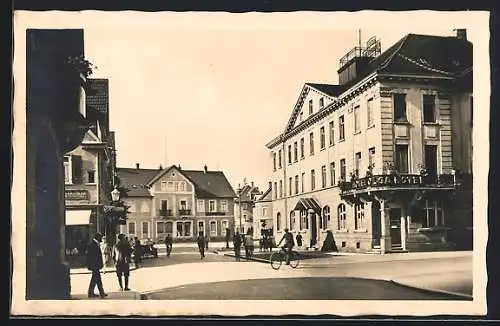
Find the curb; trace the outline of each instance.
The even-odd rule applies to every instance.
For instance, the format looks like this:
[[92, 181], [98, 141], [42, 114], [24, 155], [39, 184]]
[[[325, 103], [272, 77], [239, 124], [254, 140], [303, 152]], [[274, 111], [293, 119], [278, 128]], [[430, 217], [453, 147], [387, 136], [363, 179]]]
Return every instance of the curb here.
[[474, 296], [470, 295], [464, 294], [451, 291], [432, 289], [429, 289], [410, 285], [398, 282], [394, 280], [389, 280], [389, 282], [395, 285], [411, 289], [418, 290], [422, 292], [429, 293], [446, 295], [449, 296], [454, 297], [461, 300], [465, 300], [472, 301]]
[[[240, 259], [244, 260], [249, 260], [258, 262], [263, 263], [270, 263], [270, 260], [262, 259], [263, 258], [249, 257], [248, 259], [244, 256], [241, 256]], [[224, 253], [223, 255], [228, 257], [232, 257], [235, 258], [235, 256], [234, 254], [230, 254]]]
[[[87, 271], [77, 272], [79, 271], [71, 272], [70, 270], [70, 275], [76, 275], [91, 274], [92, 272], [88, 270]], [[116, 269], [111, 269], [113, 270], [107, 270], [101, 271], [101, 274], [114, 273], [116, 273]], [[139, 269], [136, 267], [131, 267], [130, 270], [131, 271]]]

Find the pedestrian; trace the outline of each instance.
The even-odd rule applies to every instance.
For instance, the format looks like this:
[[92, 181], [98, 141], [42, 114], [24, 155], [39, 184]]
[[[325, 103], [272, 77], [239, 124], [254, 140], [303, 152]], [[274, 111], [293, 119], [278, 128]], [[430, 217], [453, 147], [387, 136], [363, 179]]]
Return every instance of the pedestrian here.
[[240, 261], [240, 257], [241, 243], [241, 237], [239, 233], [240, 232], [236, 232], [233, 238], [233, 244], [235, 255], [236, 261]]
[[264, 249], [264, 242], [265, 240], [263, 235], [262, 234], [259, 240], [259, 250], [261, 253]]
[[226, 242], [226, 249], [229, 249], [230, 232], [230, 229], [228, 228], [226, 228], [226, 234], [225, 238]]
[[208, 247], [210, 241], [210, 237], [208, 233], [207, 234], [205, 237], [205, 249], [208, 251], [209, 248]]
[[[128, 286], [129, 284], [130, 267], [132, 248], [129, 244], [124, 234], [120, 234], [118, 237], [118, 242], [115, 247], [113, 255], [113, 258], [115, 262], [116, 272], [118, 279], [120, 290], [130, 291]], [[124, 287], [122, 280], [122, 274], [124, 279]]]
[[297, 244], [298, 247], [302, 247], [302, 237], [300, 233], [299, 232], [296, 236], [296, 240]]
[[[92, 274], [88, 290], [88, 298], [92, 298], [100, 296], [101, 298], [105, 298], [107, 295], [104, 290], [101, 277], [100, 270], [104, 267], [102, 251], [100, 247], [100, 243], [102, 242], [102, 236], [98, 231], [94, 236], [92, 241], [89, 245], [87, 249], [86, 262], [87, 267], [91, 272]], [[94, 292], [96, 285], [99, 291], [99, 295], [96, 295]]]
[[170, 257], [170, 254], [172, 250], [172, 242], [173, 244], [172, 238], [170, 234], [167, 234], [167, 236], [165, 238], [166, 253], [167, 257]]
[[247, 233], [244, 238], [244, 243], [245, 255], [247, 262], [252, 255], [253, 249], [253, 237], [251, 233], [252, 232], [247, 232]]
[[139, 241], [138, 237], [135, 237], [134, 240], [134, 259], [136, 268], [139, 268], [142, 261], [143, 250], [142, 247], [140, 240]]
[[197, 243], [200, 254], [201, 259], [203, 259], [205, 256], [204, 252], [205, 250], [205, 238], [203, 234], [203, 232], [199, 232], [199, 234], [197, 238]]

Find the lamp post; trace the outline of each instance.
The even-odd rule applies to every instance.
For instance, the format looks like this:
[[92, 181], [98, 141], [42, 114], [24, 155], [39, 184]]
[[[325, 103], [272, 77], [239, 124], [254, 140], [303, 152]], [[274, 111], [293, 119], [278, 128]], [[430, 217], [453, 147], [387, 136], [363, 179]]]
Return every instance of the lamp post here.
[[106, 251], [107, 256], [106, 259], [106, 264], [112, 264], [111, 257], [112, 249], [115, 243], [116, 231], [116, 225], [115, 214], [118, 209], [117, 205], [120, 199], [120, 192], [115, 185], [115, 187], [111, 193], [111, 206], [108, 207], [107, 212], [107, 222], [105, 226], [105, 234], [107, 246]]
[[241, 233], [243, 233], [242, 224], [242, 214], [241, 197], [241, 187], [238, 191], [238, 195], [239, 213], [239, 229]]

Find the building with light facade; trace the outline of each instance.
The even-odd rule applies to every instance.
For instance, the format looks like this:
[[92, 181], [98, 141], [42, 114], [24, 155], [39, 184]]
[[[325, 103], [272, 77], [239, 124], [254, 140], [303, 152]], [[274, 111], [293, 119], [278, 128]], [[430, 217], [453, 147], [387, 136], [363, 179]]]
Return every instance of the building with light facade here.
[[472, 45], [466, 38], [466, 30], [458, 30], [456, 37], [408, 34], [382, 53], [380, 43], [376, 38], [371, 38], [365, 46], [352, 49], [340, 61], [338, 85], [305, 83], [283, 132], [265, 146], [271, 151], [272, 211], [275, 238], [280, 238], [287, 227], [295, 235], [300, 232], [307, 247], [320, 248], [328, 230], [332, 231], [337, 248], [341, 251], [375, 252], [440, 250], [454, 248], [471, 248], [472, 240]]

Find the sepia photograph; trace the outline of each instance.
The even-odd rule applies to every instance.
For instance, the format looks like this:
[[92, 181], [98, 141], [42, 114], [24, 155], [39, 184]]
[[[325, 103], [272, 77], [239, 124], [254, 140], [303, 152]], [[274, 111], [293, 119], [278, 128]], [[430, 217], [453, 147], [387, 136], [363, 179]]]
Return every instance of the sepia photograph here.
[[12, 236], [13, 266], [11, 315], [114, 315], [175, 316], [198, 315], [243, 316], [328, 315], [337, 316], [486, 314], [487, 171], [489, 108], [489, 16], [486, 12], [372, 11], [351, 12], [242, 13], [54, 11], [41, 12], [19, 11], [14, 12], [14, 178], [12, 192]]

